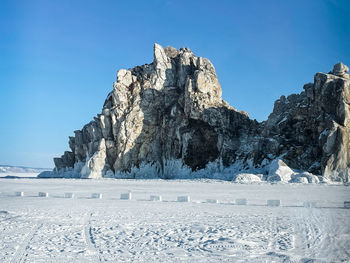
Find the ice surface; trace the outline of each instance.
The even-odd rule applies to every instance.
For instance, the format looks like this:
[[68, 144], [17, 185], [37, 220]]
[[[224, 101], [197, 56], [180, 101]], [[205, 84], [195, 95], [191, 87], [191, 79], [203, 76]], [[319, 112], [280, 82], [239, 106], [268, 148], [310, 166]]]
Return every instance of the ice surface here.
[[[237, 184], [225, 181], [203, 180], [115, 180], [111, 179], [99, 180], [64, 179], [0, 179], [0, 262], [206, 262], [349, 262], [350, 209], [344, 209], [344, 201], [350, 201], [349, 187], [341, 185], [313, 184]], [[129, 190], [133, 192], [133, 201], [126, 202], [119, 199], [120, 194]], [[281, 200], [281, 207], [266, 207], [267, 200]], [[185, 203], [176, 202], [178, 196], [191, 196], [191, 202]], [[162, 195], [163, 202], [149, 202], [150, 195]], [[312, 209], [303, 207], [303, 203], [308, 201], [317, 202], [317, 207]], [[235, 205], [234, 200], [245, 197], [248, 203], [244, 206]], [[74, 193], [77, 198], [71, 199], [61, 198], [65, 192]], [[49, 193], [49, 198], [38, 198], [37, 193], [44, 190]], [[92, 193], [103, 193], [103, 199], [90, 199]], [[216, 198], [221, 203], [209, 204], [204, 201], [210, 198]], [[25, 195], [22, 199], [14, 196], [15, 191], [24, 191]]]
[[317, 207], [317, 202], [309, 201], [307, 201], [303, 203], [303, 206], [306, 207], [313, 208]]

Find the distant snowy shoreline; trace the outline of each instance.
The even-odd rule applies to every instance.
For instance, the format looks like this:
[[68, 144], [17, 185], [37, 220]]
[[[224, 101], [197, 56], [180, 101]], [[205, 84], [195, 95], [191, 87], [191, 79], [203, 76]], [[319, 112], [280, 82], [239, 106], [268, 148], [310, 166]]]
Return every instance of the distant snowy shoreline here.
[[34, 178], [38, 176], [41, 172], [52, 170], [49, 168], [37, 168], [21, 166], [1, 165], [0, 166], [0, 178], [9, 178], [7, 179], [16, 178]]
[[37, 168], [21, 166], [2, 165], [1, 165], [0, 166], [0, 174], [3, 173], [40, 173], [44, 171], [48, 171], [53, 169], [50, 168]]

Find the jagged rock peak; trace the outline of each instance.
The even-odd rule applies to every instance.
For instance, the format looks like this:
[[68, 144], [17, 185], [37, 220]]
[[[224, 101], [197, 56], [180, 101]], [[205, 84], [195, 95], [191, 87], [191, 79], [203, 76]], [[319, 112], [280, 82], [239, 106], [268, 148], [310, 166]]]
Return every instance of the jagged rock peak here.
[[166, 55], [164, 50], [162, 46], [156, 43], [154, 45], [154, 62], [157, 63], [165, 63], [169, 62], [169, 57]]
[[349, 74], [346, 73], [350, 70], [349, 69], [348, 66], [344, 65], [342, 62], [338, 62], [340, 63], [335, 64], [333, 68], [332, 74], [337, 75], [335, 76], [345, 77], [349, 78]]
[[164, 50], [166, 55], [171, 58], [175, 58], [178, 55], [179, 51], [177, 49], [170, 46], [167, 46]]
[[156, 43], [155, 43], [153, 48], [154, 52], [154, 63], [166, 63], [170, 62], [170, 59], [173, 59], [177, 57], [178, 56], [182, 56], [195, 57], [195, 56], [189, 48], [180, 48], [178, 51], [176, 48], [169, 46], [168, 46], [165, 48], [164, 48], [160, 45]]

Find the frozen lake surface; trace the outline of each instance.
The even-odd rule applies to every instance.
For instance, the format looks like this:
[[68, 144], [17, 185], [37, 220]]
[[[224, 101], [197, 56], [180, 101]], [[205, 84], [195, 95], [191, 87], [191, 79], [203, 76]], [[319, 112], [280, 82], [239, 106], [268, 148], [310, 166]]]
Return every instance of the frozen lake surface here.
[[[0, 179], [0, 262], [195, 262], [350, 262], [350, 209], [344, 209], [344, 201], [350, 201], [349, 187], [337, 185], [267, 184], [238, 184], [220, 181], [205, 181], [121, 180], [27, 179]], [[267, 200], [280, 200], [282, 206], [272, 207], [266, 205]], [[133, 194], [131, 200], [120, 200], [120, 195], [129, 191]], [[190, 202], [176, 202], [178, 196], [190, 196]], [[316, 208], [303, 208], [303, 202], [316, 202]], [[235, 205], [235, 199], [247, 199], [247, 205]], [[149, 201], [151, 195], [162, 197], [162, 201]], [[38, 192], [47, 192], [49, 197], [38, 197]], [[64, 198], [64, 193], [73, 193], [75, 198]], [[93, 193], [102, 194], [102, 198], [90, 198]], [[24, 192], [24, 197], [16, 197], [14, 192]]]

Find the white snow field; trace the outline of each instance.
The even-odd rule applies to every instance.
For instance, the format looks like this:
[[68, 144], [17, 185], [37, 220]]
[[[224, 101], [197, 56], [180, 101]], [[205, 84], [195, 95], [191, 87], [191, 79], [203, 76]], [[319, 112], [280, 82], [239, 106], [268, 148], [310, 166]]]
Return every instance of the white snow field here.
[[40, 172], [27, 173], [23, 173], [13, 172], [12, 171], [8, 172], [0, 173], [0, 179], [4, 178], [8, 179], [15, 178], [36, 178]]
[[[341, 185], [311, 184], [235, 184], [231, 182], [208, 180], [116, 180], [112, 179], [96, 180], [66, 179], [0, 179], [0, 262], [305, 262], [350, 262], [350, 209], [344, 209], [344, 201], [350, 201], [349, 187]], [[120, 195], [129, 191], [133, 194], [131, 200], [121, 200]], [[280, 200], [280, 207], [267, 206], [267, 200]], [[190, 196], [190, 202], [177, 202], [178, 196]], [[235, 200], [245, 198], [248, 205], [236, 205]], [[162, 201], [156, 202], [150, 200], [151, 195], [162, 196]], [[316, 207], [304, 207], [304, 202], [316, 202]], [[93, 193], [102, 193], [102, 199], [90, 198]], [[46, 198], [38, 197], [38, 192], [46, 192], [50, 195]], [[74, 193], [74, 198], [64, 198], [66, 193]], [[24, 192], [24, 196], [15, 196], [15, 192]], [[206, 201], [209, 199], [218, 200], [218, 203]]]
[[44, 171], [52, 170], [53, 169], [45, 168], [35, 168], [20, 166], [14, 166], [4, 165], [0, 165], [0, 178], [16, 178], [20, 177], [22, 178], [27, 177], [25, 178], [37, 177], [37, 175]]

